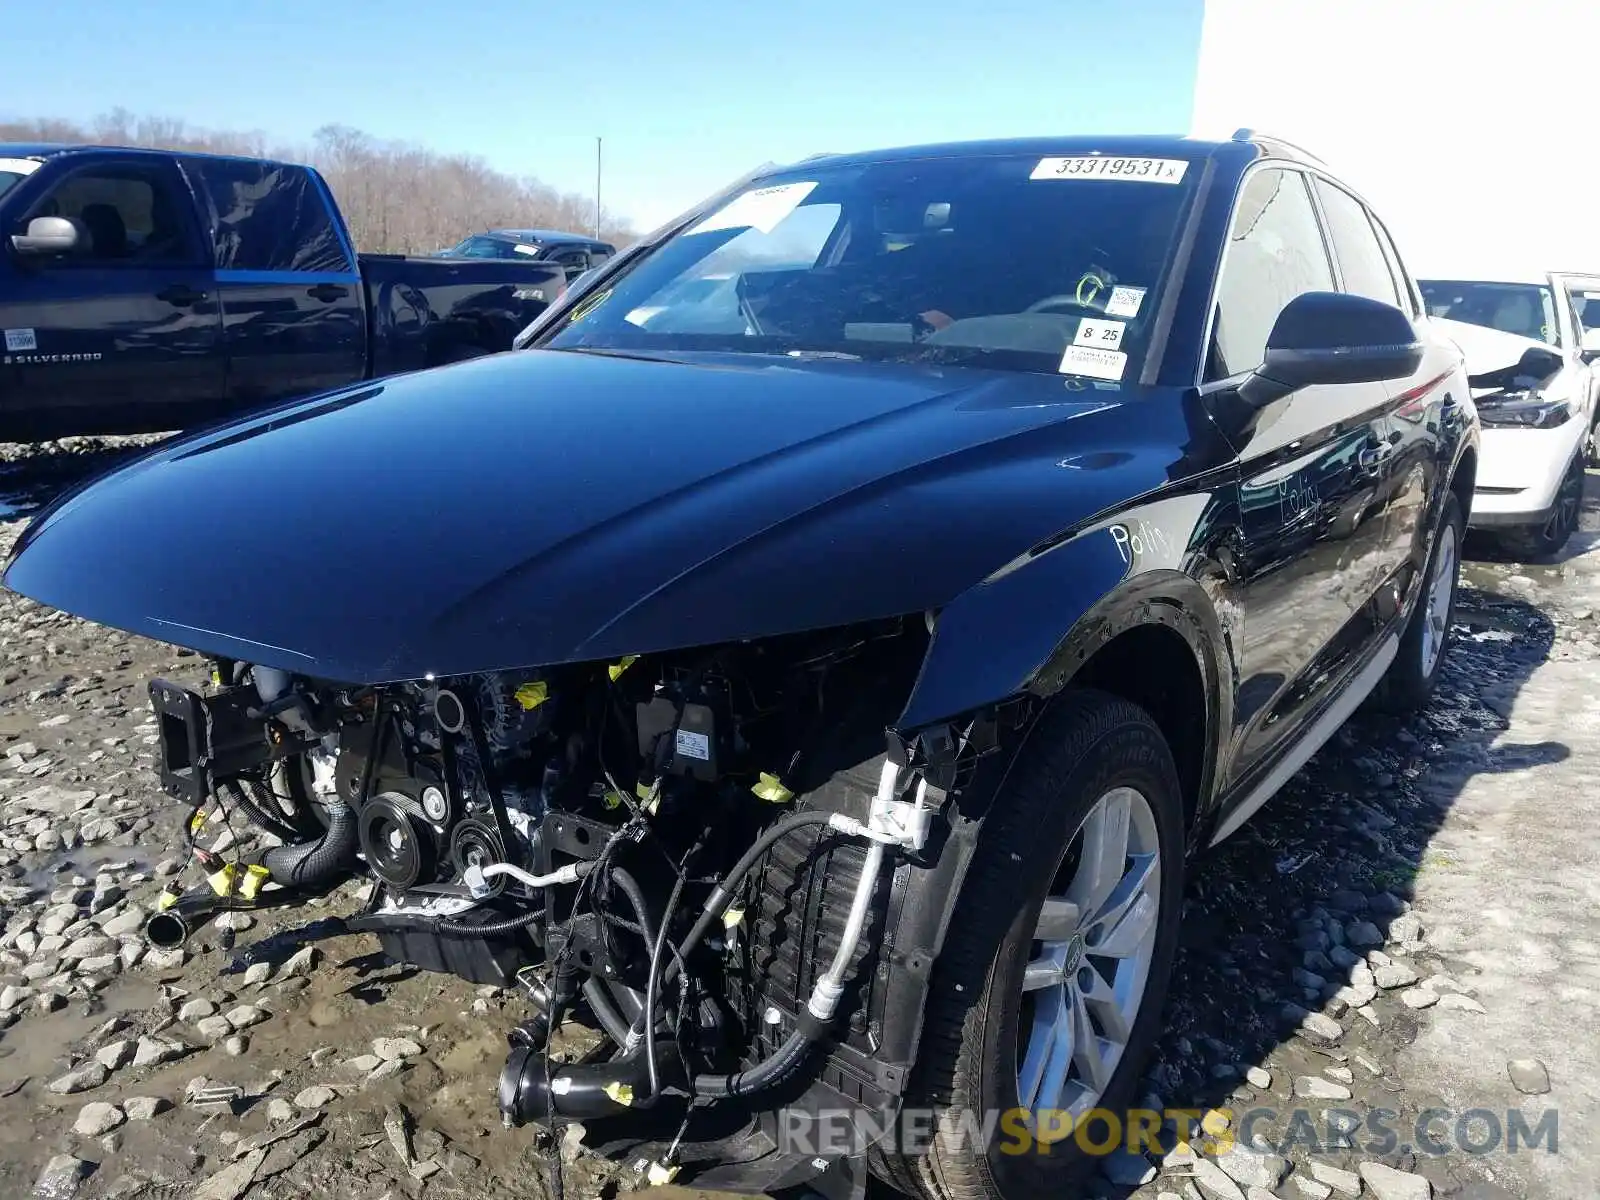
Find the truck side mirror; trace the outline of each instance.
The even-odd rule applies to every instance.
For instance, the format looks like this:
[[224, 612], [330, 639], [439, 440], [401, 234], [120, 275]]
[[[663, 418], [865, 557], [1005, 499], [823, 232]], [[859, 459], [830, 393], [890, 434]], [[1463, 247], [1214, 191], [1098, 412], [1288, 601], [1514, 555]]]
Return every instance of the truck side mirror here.
[[69, 219], [56, 216], [34, 217], [28, 224], [26, 233], [13, 235], [11, 239], [13, 246], [18, 253], [26, 255], [48, 255], [70, 253], [80, 248], [83, 243], [78, 226]]

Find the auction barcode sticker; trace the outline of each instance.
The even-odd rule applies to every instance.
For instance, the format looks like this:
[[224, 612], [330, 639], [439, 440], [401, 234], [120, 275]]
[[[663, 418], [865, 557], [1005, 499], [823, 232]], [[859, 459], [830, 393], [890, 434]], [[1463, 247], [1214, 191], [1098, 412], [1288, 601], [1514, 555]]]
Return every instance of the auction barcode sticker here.
[[1177, 184], [1183, 179], [1188, 161], [1142, 157], [1121, 157], [1102, 155], [1081, 156], [1051, 157], [1041, 159], [1032, 172], [1030, 179], [1073, 179], [1084, 178]]
[[1121, 379], [1126, 367], [1127, 353], [1115, 350], [1103, 350], [1085, 346], [1073, 345], [1066, 349], [1059, 367], [1060, 373], [1081, 375], [1096, 379], [1116, 381]]

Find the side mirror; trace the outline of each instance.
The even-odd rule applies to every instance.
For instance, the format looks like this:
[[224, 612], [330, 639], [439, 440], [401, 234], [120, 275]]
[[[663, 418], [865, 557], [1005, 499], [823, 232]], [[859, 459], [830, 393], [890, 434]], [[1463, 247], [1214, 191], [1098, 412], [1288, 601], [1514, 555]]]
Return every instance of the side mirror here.
[[11, 236], [12, 245], [18, 253], [29, 255], [45, 255], [69, 253], [79, 248], [82, 243], [78, 226], [71, 220], [61, 217], [36, 217], [29, 222], [26, 233]]
[[1554, 348], [1530, 347], [1522, 356], [1517, 365], [1517, 374], [1535, 379], [1545, 379], [1557, 373], [1567, 364], [1561, 352]]
[[1296, 297], [1280, 313], [1268, 338], [1264, 361], [1240, 389], [1241, 399], [1258, 408], [1308, 386], [1381, 382], [1406, 378], [1419, 369], [1425, 352], [1410, 318], [1394, 305], [1347, 293], [1309, 292]]

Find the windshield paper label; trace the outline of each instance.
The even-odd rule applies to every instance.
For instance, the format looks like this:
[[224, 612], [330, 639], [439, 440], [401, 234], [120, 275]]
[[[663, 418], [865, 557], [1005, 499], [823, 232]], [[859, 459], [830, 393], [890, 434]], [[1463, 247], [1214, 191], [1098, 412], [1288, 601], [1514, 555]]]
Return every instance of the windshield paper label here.
[[530, 246], [523, 244], [515, 244], [513, 248], [514, 253], [536, 257], [540, 252], [540, 248], [536, 246]]
[[1146, 290], [1143, 288], [1118, 286], [1113, 289], [1105, 309], [1108, 316], [1131, 318], [1138, 315]]
[[1076, 346], [1091, 347], [1108, 350], [1119, 349], [1126, 323], [1119, 321], [1107, 321], [1089, 318], [1083, 318], [1080, 323], [1074, 342]]
[[817, 186], [816, 182], [799, 182], [772, 186], [744, 193], [689, 230], [688, 235], [727, 229], [754, 228], [764, 234], [770, 233], [801, 204], [809, 193]]
[[1125, 369], [1127, 357], [1125, 352], [1075, 345], [1067, 348], [1059, 367], [1061, 373], [1083, 375], [1091, 378], [1115, 381], [1121, 379]]
[[1166, 184], [1179, 184], [1183, 178], [1188, 164], [1187, 160], [1117, 157], [1102, 155], [1052, 157], [1041, 159], [1031, 174], [1030, 179], [1074, 179], [1078, 178], [1131, 181]]

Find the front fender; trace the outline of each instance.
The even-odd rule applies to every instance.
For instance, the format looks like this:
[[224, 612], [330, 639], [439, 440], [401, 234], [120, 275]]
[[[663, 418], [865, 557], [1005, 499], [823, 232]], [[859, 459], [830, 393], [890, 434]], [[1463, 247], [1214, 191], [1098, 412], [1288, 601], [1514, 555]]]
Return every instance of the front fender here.
[[[1160, 625], [1181, 635], [1193, 652], [1205, 689], [1209, 730], [1230, 729], [1236, 676], [1237, 610], [1228, 581], [1235, 491], [1223, 477], [1215, 490], [1193, 490], [1155, 500], [1032, 551], [958, 598], [939, 615], [921, 673], [898, 725], [902, 734], [1019, 696], [1049, 697], [1061, 691], [1098, 650], [1135, 626]], [[1028, 734], [1025, 730], [998, 754], [979, 760], [977, 776], [950, 807], [951, 830], [934, 862], [906, 865], [897, 875], [878, 1060], [886, 1090], [898, 1093], [917, 1055], [933, 966], [942, 948], [990, 803], [1001, 791]], [[1201, 819], [1207, 808], [1219, 738], [1208, 736], [1194, 818]]]
[[1221, 564], [1232, 523], [1223, 519], [1233, 491], [1224, 486], [1163, 497], [1091, 524], [1069, 536], [1034, 548], [958, 597], [938, 614], [925, 662], [896, 727], [909, 732], [1023, 694], [1049, 696], [1058, 691], [1093, 653], [1121, 632], [1144, 622], [1169, 625], [1188, 640], [1220, 705], [1230, 690], [1222, 684], [1231, 669], [1231, 607]]

